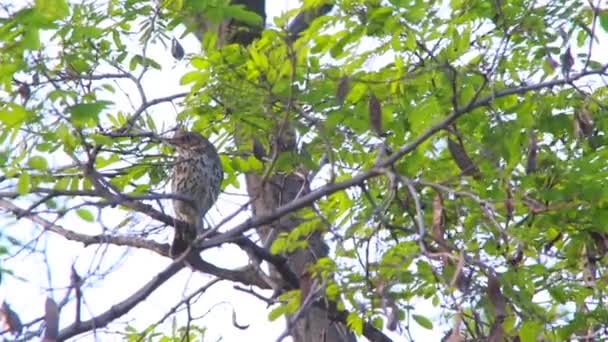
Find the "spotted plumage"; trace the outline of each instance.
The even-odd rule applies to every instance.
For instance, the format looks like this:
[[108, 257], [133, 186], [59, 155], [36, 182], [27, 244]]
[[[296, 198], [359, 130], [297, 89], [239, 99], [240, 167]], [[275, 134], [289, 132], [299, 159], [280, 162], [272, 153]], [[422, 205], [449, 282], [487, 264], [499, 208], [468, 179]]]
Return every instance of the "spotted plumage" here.
[[178, 256], [184, 252], [192, 242], [203, 230], [203, 217], [214, 204], [219, 195], [221, 183], [223, 179], [223, 169], [216, 149], [208, 139], [195, 132], [186, 132], [179, 130], [172, 139], [167, 139], [168, 143], [176, 147], [177, 155], [173, 169], [172, 182], [172, 193], [184, 197], [184, 199], [172, 199], [176, 218], [190, 223], [196, 230], [186, 229], [176, 229], [174, 239], [170, 250], [172, 256]]

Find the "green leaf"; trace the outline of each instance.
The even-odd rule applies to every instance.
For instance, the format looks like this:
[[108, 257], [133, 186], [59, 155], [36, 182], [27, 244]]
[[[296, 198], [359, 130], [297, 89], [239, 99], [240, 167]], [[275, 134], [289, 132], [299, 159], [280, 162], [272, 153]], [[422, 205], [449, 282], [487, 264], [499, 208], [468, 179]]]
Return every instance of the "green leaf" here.
[[35, 0], [35, 6], [36, 10], [43, 16], [51, 20], [62, 19], [66, 17], [69, 13], [69, 9], [67, 1], [63, 0]]
[[421, 326], [425, 328], [430, 330], [433, 329], [433, 324], [429, 319], [424, 316], [419, 315], [415, 314], [412, 314], [412, 318]]
[[13, 103], [9, 103], [6, 107], [0, 110], [0, 122], [5, 124], [9, 127], [15, 126], [24, 122], [28, 117], [28, 113], [25, 108], [20, 105]]
[[537, 321], [525, 321], [521, 326], [519, 330], [519, 336], [522, 342], [533, 342], [537, 341], [538, 334], [542, 331], [542, 324]]
[[30, 183], [31, 179], [29, 174], [25, 172], [24, 172], [22, 173], [21, 173], [18, 179], [17, 186], [17, 190], [19, 194], [24, 195], [28, 193], [30, 189]]
[[196, 71], [192, 71], [183, 75], [180, 80], [180, 85], [185, 85], [190, 83], [201, 82], [205, 82], [208, 78], [208, 74], [204, 72]]
[[245, 23], [252, 25], [256, 25], [261, 26], [263, 23], [263, 18], [256, 13], [248, 10], [242, 5], [230, 5], [224, 8], [223, 7], [224, 14], [226, 18], [233, 18]]
[[361, 336], [363, 332], [363, 328], [364, 322], [362, 318], [354, 312], [350, 312], [347, 317], [347, 326], [354, 331], [357, 336]]
[[601, 26], [605, 32], [608, 32], [608, 9], [607, 11], [606, 9], [601, 11], [599, 17]]
[[35, 28], [31, 28], [27, 30], [26, 30], [23, 37], [23, 47], [30, 50], [36, 50], [40, 49], [41, 44], [40, 43], [39, 30]]
[[69, 182], [70, 181], [69, 177], [63, 177], [59, 179], [53, 188], [57, 190], [65, 190], [68, 188]]
[[82, 208], [80, 208], [76, 210], [77, 215], [84, 220], [88, 222], [94, 222], [95, 220], [94, 216], [89, 210]]
[[40, 156], [32, 156], [28, 161], [28, 165], [32, 168], [40, 170], [44, 170], [48, 169], [48, 165], [46, 159]]
[[96, 124], [98, 122], [99, 114], [112, 102], [106, 101], [97, 101], [97, 102], [77, 104], [69, 108], [68, 112], [69, 111], [73, 120], [76, 125], [89, 126]]

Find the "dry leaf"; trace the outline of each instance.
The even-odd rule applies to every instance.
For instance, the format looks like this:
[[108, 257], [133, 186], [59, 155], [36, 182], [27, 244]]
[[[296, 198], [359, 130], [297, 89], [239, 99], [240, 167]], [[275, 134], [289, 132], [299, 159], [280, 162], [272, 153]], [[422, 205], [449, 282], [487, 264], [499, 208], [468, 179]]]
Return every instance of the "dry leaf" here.
[[171, 53], [172, 55], [175, 59], [180, 60], [184, 57], [185, 53], [184, 49], [180, 43], [176, 38], [172, 38], [171, 49]]
[[530, 174], [536, 171], [537, 166], [537, 162], [538, 144], [535, 132], [531, 130], [529, 134], [528, 148], [527, 161], [526, 170], [526, 174]]
[[338, 83], [336, 94], [336, 100], [339, 106], [342, 106], [350, 90], [349, 80], [349, 76], [344, 76], [342, 77], [341, 77]]
[[449, 138], [448, 139], [448, 149], [452, 157], [461, 171], [463, 175], [468, 175], [472, 176], [477, 179], [480, 177], [480, 172], [476, 165], [473, 162], [466, 152], [463, 146]]
[[566, 77], [568, 77], [572, 68], [574, 64], [574, 59], [572, 55], [570, 46], [569, 45], [565, 53], [561, 56], [562, 70], [562, 71]]
[[574, 123], [575, 131], [575, 135], [578, 139], [582, 139], [584, 137], [591, 138], [593, 133], [594, 128], [594, 124], [589, 110], [584, 105], [581, 109], [575, 112], [575, 118]]
[[464, 255], [460, 255], [458, 261], [456, 265], [452, 279], [450, 283], [450, 287], [455, 287], [464, 292], [466, 291], [466, 283], [464, 277], [463, 268], [464, 270], [464, 262], [465, 260]]
[[24, 102], [26, 102], [29, 98], [31, 94], [31, 91], [29, 85], [25, 83], [23, 83], [19, 86], [18, 91], [18, 92]]
[[58, 336], [59, 314], [59, 310], [57, 305], [55, 301], [48, 296], [45, 302], [45, 323], [46, 327], [42, 342], [52, 342], [56, 341]]
[[369, 99], [368, 104], [368, 111], [370, 123], [371, 128], [375, 131], [377, 135], [381, 136], [383, 134], [382, 125], [382, 112], [381, 105], [379, 101], [376, 96], [372, 94]]
[[[445, 242], [444, 236], [445, 232], [444, 221], [444, 211], [441, 194], [436, 193], [433, 199], [432, 206], [432, 235], [435, 240], [439, 242]], [[440, 251], [446, 251], [440, 244]]]
[[4, 325], [3, 329], [17, 335], [21, 333], [23, 327], [20, 319], [16, 312], [12, 310], [7, 302], [3, 302], [0, 308], [0, 317]]
[[507, 197], [505, 201], [505, 207], [507, 214], [507, 219], [510, 220], [512, 219], [515, 208], [514, 207], [514, 201], [512, 187], [511, 183], [508, 180], [506, 183], [506, 193]]

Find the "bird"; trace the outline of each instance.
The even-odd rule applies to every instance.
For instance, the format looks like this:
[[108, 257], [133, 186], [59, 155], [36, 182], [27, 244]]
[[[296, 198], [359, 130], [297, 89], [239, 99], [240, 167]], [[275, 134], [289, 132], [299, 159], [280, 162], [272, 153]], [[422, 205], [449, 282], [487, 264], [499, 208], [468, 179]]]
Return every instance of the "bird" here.
[[186, 228], [176, 226], [173, 242], [170, 251], [170, 257], [177, 257], [185, 251], [195, 239], [197, 235], [203, 232], [203, 217], [215, 203], [220, 193], [223, 176], [223, 168], [216, 148], [207, 138], [196, 132], [178, 129], [172, 138], [164, 140], [175, 148], [177, 153], [171, 179], [171, 188], [173, 194], [183, 198], [174, 198], [172, 202], [176, 218], [191, 224]]

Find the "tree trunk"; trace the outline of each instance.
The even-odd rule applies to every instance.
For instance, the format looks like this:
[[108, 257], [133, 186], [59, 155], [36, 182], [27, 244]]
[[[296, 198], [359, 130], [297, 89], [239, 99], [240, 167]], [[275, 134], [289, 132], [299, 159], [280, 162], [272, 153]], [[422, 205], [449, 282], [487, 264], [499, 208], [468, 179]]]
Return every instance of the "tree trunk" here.
[[[253, 199], [252, 210], [254, 216], [263, 216], [271, 213], [274, 209], [291, 201], [309, 192], [309, 185], [304, 176], [294, 172], [289, 174], [277, 174], [265, 180], [263, 175], [250, 173], [246, 175], [247, 188], [249, 196]], [[342, 323], [332, 321], [325, 310], [312, 306], [304, 315], [293, 324], [290, 331], [294, 342], [340, 342], [357, 341]], [[308, 248], [298, 250], [286, 256], [289, 266], [294, 273], [299, 276], [303, 275], [308, 265], [315, 262], [318, 258], [328, 256], [328, 249], [321, 234], [313, 234], [309, 239]], [[288, 232], [295, 228], [301, 221], [296, 215], [288, 215], [272, 223], [257, 228], [257, 232], [263, 242], [265, 247], [269, 247], [280, 232]], [[296, 38], [298, 34], [307, 28], [314, 18], [326, 13], [331, 9], [332, 5], [324, 5], [317, 9], [299, 13], [289, 26], [290, 41]], [[284, 132], [282, 137], [274, 137], [270, 140], [276, 142], [277, 153], [288, 152], [295, 152], [296, 146], [293, 132]], [[193, 32], [200, 40], [208, 26], [204, 21], [204, 16], [190, 14], [186, 19], [189, 25], [196, 25]], [[245, 5], [248, 10], [255, 12], [265, 20], [265, 0], [256, 0], [252, 1], [242, 0], [237, 0], [233, 3]], [[247, 45], [261, 34], [259, 29], [254, 29], [248, 34], [241, 34], [223, 43], [237, 43], [243, 45]], [[271, 268], [271, 277], [280, 287], [283, 282], [279, 273]], [[229, 30], [231, 26], [240, 24], [233, 21], [219, 25], [219, 30]], [[219, 37], [231, 36], [225, 32], [218, 32]], [[241, 136], [237, 130], [236, 137]], [[275, 128], [275, 132], [281, 131]]]

